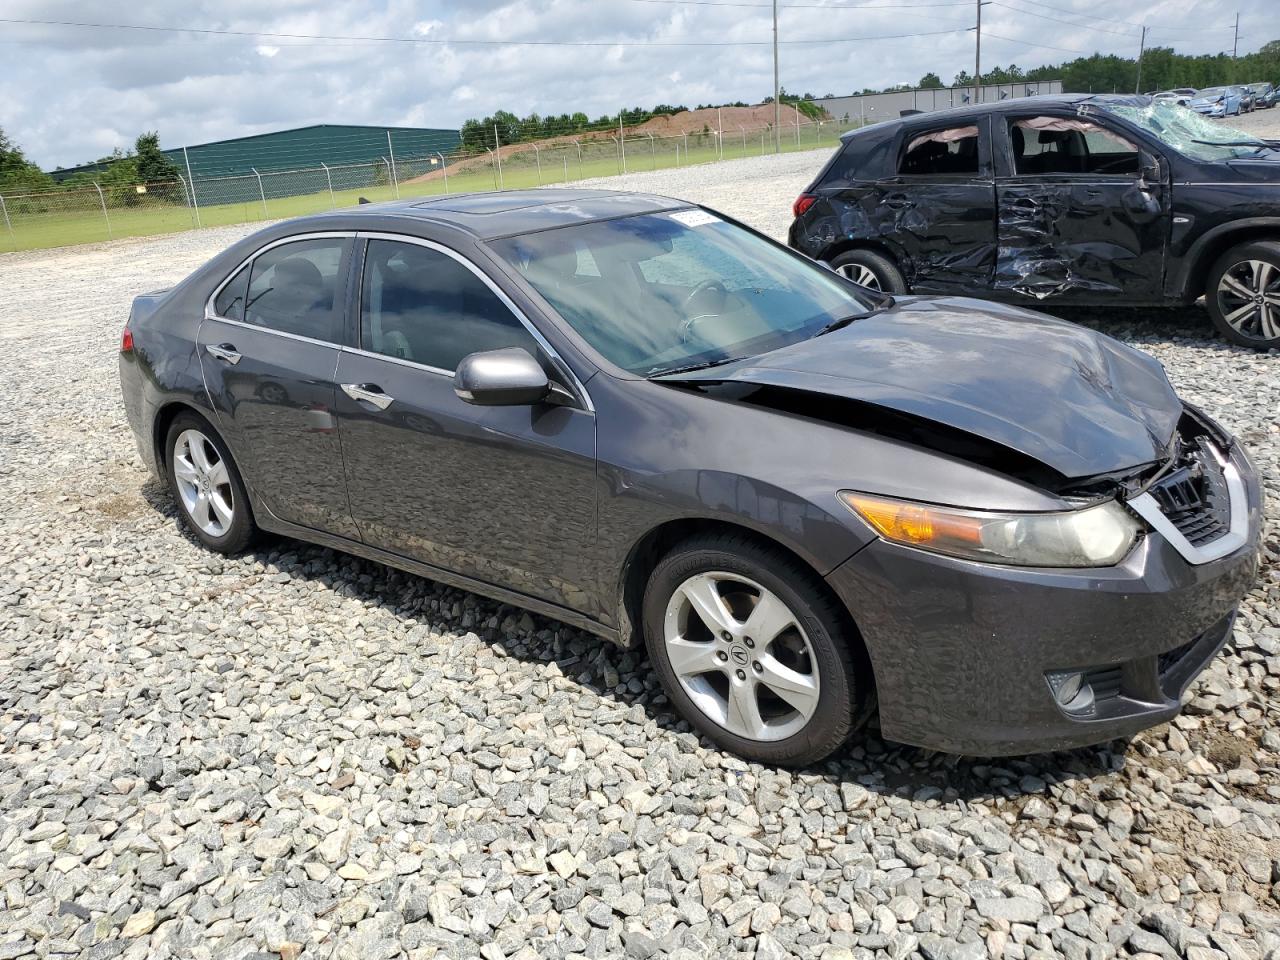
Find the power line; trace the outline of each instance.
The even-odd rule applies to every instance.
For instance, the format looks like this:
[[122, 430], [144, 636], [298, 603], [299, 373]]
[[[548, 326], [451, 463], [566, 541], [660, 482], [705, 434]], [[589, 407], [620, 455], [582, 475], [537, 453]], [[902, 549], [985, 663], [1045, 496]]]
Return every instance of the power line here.
[[[201, 28], [34, 19], [0, 18], [0, 23], [127, 30], [173, 33], [191, 33], [207, 36], [225, 36], [263, 39], [385, 43], [444, 46], [449, 45], [596, 47], [639, 46], [664, 47], [716, 47], [769, 46], [773, 40], [713, 41], [589, 40], [509, 40], [307, 34]], [[798, 45], [859, 42], [929, 36], [965, 32], [967, 27], [946, 30], [843, 38], [813, 38], [782, 40], [778, 43]]]
[[[888, 9], [949, 7], [968, 6], [967, 0], [944, 0], [944, 2], [847, 4], [797, 3], [778, 3], [778, 9], [814, 9], [855, 11], [871, 9]], [[656, 4], [740, 8], [771, 8], [773, 4], [756, 2], [742, 2], [742, 0], [628, 0], [634, 2]]]
[[1046, 9], [1061, 14], [1089, 19], [1094, 19], [1136, 27], [1141, 27], [1140, 23], [1107, 17], [1090, 13], [1064, 9], [1034, 0], [1018, 0], [1018, 2]]
[[992, 34], [989, 31], [984, 34], [990, 38], [1021, 44], [1026, 46], [1084, 55], [1088, 53], [1088, 51], [1070, 48], [1065, 48], [1043, 44], [1030, 42], [1008, 37]]
[[1030, 16], [1071, 26], [1081, 29], [1112, 34], [1119, 36], [1131, 37], [1132, 33], [1112, 30], [1102, 27], [1061, 19], [1032, 11], [1019, 9], [999, 0], [992, 0], [993, 4], [1025, 16]]

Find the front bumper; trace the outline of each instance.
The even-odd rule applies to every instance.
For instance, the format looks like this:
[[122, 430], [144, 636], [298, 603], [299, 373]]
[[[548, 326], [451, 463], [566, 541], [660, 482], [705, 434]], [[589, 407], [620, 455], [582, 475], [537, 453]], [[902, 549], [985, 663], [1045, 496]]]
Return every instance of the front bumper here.
[[1211, 117], [1224, 117], [1226, 114], [1226, 109], [1224, 104], [1216, 104], [1211, 106], [1192, 106], [1191, 109], [1198, 113]]
[[[864, 548], [829, 575], [828, 581], [850, 610], [872, 657], [883, 734], [887, 739], [954, 753], [984, 756], [1022, 754], [1075, 747], [1130, 735], [1176, 716], [1184, 690], [1230, 636], [1236, 606], [1255, 580], [1262, 510], [1260, 486], [1249, 462], [1237, 451], [1231, 458], [1244, 479], [1248, 498], [1248, 533], [1244, 547], [1205, 564], [1192, 565], [1157, 532], [1149, 532], [1122, 563], [1112, 568], [1084, 570], [1021, 568], [963, 561], [881, 541]], [[1056, 700], [1048, 677], [1067, 671], [1084, 671], [1094, 694], [1090, 710], [1070, 713]]]

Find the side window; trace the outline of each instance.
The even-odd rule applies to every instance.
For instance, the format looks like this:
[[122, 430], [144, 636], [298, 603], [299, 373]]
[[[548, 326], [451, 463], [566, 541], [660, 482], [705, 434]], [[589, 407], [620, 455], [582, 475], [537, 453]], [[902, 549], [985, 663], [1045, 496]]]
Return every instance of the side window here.
[[319, 238], [286, 243], [262, 253], [252, 262], [244, 313], [245, 322], [271, 329], [321, 340], [338, 341], [340, 330], [342, 276], [340, 271], [347, 242], [345, 238]]
[[1054, 174], [1128, 174], [1136, 176], [1140, 168], [1139, 148], [1118, 134], [1086, 120], [1057, 117], [1035, 117], [1015, 120], [1010, 123], [1010, 139], [1015, 171], [1019, 175]]
[[251, 265], [246, 263], [223, 288], [214, 301], [214, 312], [217, 316], [234, 320], [243, 320], [245, 295]]
[[979, 170], [978, 144], [979, 128], [975, 125], [929, 131], [919, 134], [908, 134], [909, 139], [899, 164], [899, 173], [903, 175], [954, 175], [977, 174]]
[[369, 240], [361, 301], [361, 344], [366, 350], [450, 371], [455, 370], [463, 357], [475, 352], [519, 346], [538, 357], [540, 350], [535, 338], [487, 284], [457, 260], [434, 249], [401, 241]]

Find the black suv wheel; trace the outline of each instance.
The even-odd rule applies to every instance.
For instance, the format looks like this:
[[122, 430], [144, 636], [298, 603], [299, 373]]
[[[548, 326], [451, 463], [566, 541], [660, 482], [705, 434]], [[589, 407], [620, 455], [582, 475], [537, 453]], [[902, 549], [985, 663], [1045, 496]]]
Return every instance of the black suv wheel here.
[[1237, 344], [1257, 349], [1280, 348], [1280, 242], [1260, 241], [1240, 245], [1231, 249], [1216, 262], [1210, 271], [1206, 291], [1206, 304], [1216, 327], [1223, 336]]
[[887, 257], [871, 250], [857, 249], [836, 256], [830, 262], [830, 266], [837, 272], [854, 282], [873, 290], [894, 294], [905, 294], [907, 289], [904, 277], [895, 263]]

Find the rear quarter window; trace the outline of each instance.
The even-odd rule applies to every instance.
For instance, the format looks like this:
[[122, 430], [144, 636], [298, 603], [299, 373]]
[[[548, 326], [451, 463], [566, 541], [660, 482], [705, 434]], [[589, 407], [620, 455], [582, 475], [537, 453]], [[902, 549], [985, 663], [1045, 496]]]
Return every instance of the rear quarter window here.
[[887, 175], [886, 162], [889, 139], [868, 131], [846, 141], [834, 157], [820, 181], [820, 185], [840, 185], [861, 181], [870, 181], [880, 179]]

